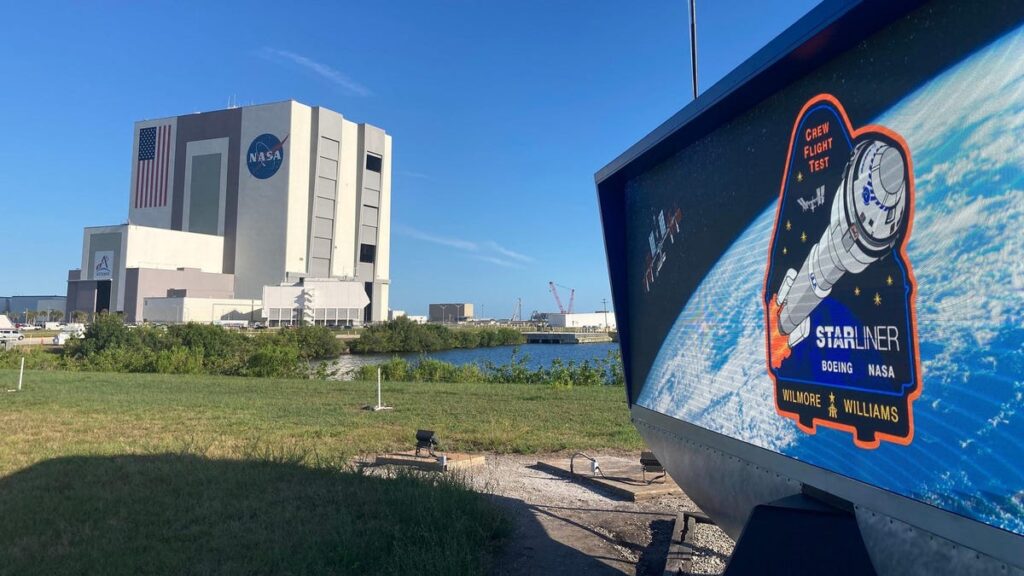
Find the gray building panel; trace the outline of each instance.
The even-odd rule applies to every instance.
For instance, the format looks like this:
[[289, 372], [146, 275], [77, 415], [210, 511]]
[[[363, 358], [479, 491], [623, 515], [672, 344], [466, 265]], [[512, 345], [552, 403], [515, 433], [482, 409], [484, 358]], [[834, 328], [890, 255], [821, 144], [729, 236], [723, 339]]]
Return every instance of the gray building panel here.
[[189, 217], [188, 230], [192, 232], [217, 235], [220, 221], [220, 186], [222, 157], [220, 153], [212, 154], [196, 155], [192, 157], [189, 208]]
[[224, 217], [224, 252], [223, 269], [225, 273], [233, 273], [235, 264], [239, 175], [241, 156], [241, 135], [242, 107], [199, 114], [177, 116], [176, 148], [173, 184], [171, 229], [183, 230], [183, 209], [187, 143], [193, 141], [228, 137], [229, 138], [226, 183], [226, 207]]
[[96, 312], [98, 289], [98, 281], [74, 279], [69, 278], [67, 289], [65, 316], [68, 321], [73, 320], [73, 315], [75, 311], [81, 311], [91, 315]]
[[456, 322], [472, 318], [474, 315], [473, 305], [470, 303], [443, 303], [439, 304], [430, 304], [428, 308], [428, 318], [430, 322]]

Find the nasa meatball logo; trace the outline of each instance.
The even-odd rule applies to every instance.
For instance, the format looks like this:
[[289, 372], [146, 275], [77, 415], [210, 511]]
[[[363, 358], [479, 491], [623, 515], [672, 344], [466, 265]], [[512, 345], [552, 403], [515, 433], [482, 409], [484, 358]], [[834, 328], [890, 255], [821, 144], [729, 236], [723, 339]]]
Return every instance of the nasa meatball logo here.
[[288, 139], [287, 135], [282, 141], [272, 134], [264, 133], [253, 140], [248, 149], [246, 156], [247, 167], [252, 176], [258, 179], [268, 179], [275, 175], [283, 162], [285, 153], [284, 145]]
[[900, 135], [880, 125], [854, 129], [838, 99], [830, 95], [818, 95], [804, 106], [794, 124], [769, 251], [763, 298], [766, 320], [766, 358], [775, 386], [776, 412], [795, 421], [800, 429], [813, 435], [819, 425], [851, 432], [856, 446], [876, 449], [882, 440], [907, 445], [913, 440], [912, 403], [922, 393], [914, 302], [917, 288], [905, 248], [911, 234], [914, 208], [914, 181], [909, 147]]

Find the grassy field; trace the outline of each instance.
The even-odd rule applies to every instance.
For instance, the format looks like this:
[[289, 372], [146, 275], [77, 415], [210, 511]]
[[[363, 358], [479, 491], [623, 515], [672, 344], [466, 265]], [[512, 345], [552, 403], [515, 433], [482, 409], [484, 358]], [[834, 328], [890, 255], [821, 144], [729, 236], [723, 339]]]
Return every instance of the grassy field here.
[[[0, 558], [0, 574], [106, 573], [361, 573], [459, 574], [486, 571], [490, 552], [508, 530], [505, 521], [486, 500], [444, 477], [410, 476], [384, 480], [346, 470], [346, 462], [356, 455], [411, 447], [416, 428], [435, 429], [445, 450], [540, 452], [576, 449], [640, 449], [641, 442], [629, 419], [621, 387], [556, 388], [534, 385], [385, 383], [384, 400], [396, 409], [373, 414], [361, 407], [375, 401], [375, 387], [369, 383], [215, 377], [32, 371], [26, 373], [24, 391], [0, 396]], [[12, 387], [17, 373], [0, 370], [0, 386]]]

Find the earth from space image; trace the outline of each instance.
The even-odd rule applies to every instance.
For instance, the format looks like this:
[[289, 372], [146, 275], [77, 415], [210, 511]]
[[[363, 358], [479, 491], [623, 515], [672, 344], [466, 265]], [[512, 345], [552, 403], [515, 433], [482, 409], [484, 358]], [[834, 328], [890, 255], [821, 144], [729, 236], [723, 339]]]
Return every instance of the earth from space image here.
[[916, 308], [923, 392], [913, 405], [915, 436], [909, 447], [886, 442], [873, 451], [855, 447], [850, 433], [819, 427], [813, 436], [800, 431], [793, 421], [775, 413], [773, 383], [766, 370], [764, 312], [760, 297], [776, 209], [775, 202], [765, 208], [715, 265], [685, 306], [665, 340], [638, 400], [639, 405], [1007, 530], [1024, 535], [1024, 233], [1024, 146], [1019, 145], [1024, 124], [1024, 29], [1020, 27], [927, 82], [877, 118], [852, 121], [886, 126], [902, 135], [910, 146], [916, 182], [915, 213], [907, 252], [917, 280]]

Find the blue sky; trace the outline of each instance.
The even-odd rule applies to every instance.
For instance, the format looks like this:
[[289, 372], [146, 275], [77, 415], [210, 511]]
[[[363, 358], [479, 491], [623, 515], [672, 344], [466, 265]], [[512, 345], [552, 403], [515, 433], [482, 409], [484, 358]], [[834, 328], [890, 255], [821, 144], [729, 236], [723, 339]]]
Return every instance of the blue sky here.
[[[318, 3], [142, 3], [114, 5], [22, 3], [7, 13], [3, 38], [5, 90], [0, 91], [5, 137], [0, 140], [0, 193], [4, 214], [4, 263], [0, 270], [0, 295], [65, 293], [66, 270], [79, 266], [83, 226], [123, 223], [127, 216], [133, 121], [224, 108], [232, 98], [242, 105], [290, 99], [334, 109], [354, 121], [378, 125], [394, 136], [391, 307], [424, 315], [428, 302], [469, 301], [485, 316], [508, 317], [518, 296], [525, 312], [555, 309], [546, 282], [576, 287], [578, 310], [597, 310], [610, 295], [593, 179], [594, 173], [686, 104], [691, 96], [686, 2], [529, 1], [503, 2], [465, 1]], [[699, 79], [703, 91], [812, 8], [815, 1], [698, 0]]]

